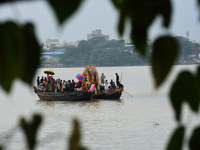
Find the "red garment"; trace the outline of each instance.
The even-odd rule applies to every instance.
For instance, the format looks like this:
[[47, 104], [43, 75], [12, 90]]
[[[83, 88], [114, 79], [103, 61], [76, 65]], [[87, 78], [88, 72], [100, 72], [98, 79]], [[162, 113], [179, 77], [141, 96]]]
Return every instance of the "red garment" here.
[[54, 90], [54, 82], [52, 81], [51, 80], [52, 90]]
[[82, 91], [86, 90], [86, 86], [82, 86]]

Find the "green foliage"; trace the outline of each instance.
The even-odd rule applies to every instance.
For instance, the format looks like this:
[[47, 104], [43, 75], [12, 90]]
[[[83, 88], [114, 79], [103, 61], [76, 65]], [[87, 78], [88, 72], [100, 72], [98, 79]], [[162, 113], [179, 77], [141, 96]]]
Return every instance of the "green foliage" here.
[[75, 0], [68, 2], [70, 1], [65, 0], [61, 0], [57, 1], [53, 0], [48, 0], [49, 3], [55, 13], [60, 24], [64, 22], [66, 20], [78, 9], [80, 5], [83, 1], [84, 0]]
[[173, 64], [174, 64], [178, 51], [178, 47], [176, 42], [175, 39], [169, 36], [164, 36], [166, 37], [161, 37], [155, 41], [153, 48], [152, 61], [152, 68], [155, 81], [156, 88], [157, 87], [158, 87], [165, 79], [170, 71]]
[[0, 34], [1, 32], [0, 40], [2, 41], [0, 44], [1, 51], [1, 55], [5, 57], [0, 58], [0, 66], [1, 70], [0, 75], [0, 84], [3, 88], [5, 91], [9, 92], [11, 88], [12, 83], [16, 78], [20, 78], [27, 83], [31, 85], [34, 74], [39, 64], [40, 51], [40, 47], [38, 43], [34, 34], [34, 28], [32, 24], [28, 23], [22, 26], [17, 25], [13, 22], [7, 22], [5, 23], [1, 23], [0, 26]]
[[191, 138], [189, 142], [189, 146], [190, 150], [199, 150], [200, 148], [200, 141], [199, 143], [200, 135], [200, 127], [196, 127], [198, 128], [194, 128], [196, 129], [194, 130]]
[[[120, 41], [114, 40], [108, 41], [110, 40], [106, 40], [103, 38], [92, 38], [91, 40], [87, 41], [83, 40], [79, 42], [78, 47], [72, 46], [67, 47], [65, 53], [64, 51], [64, 55], [59, 56], [60, 58], [59, 62], [65, 65], [81, 66], [86, 65], [92, 64], [98, 66], [107, 66], [128, 65], [142, 65], [147, 63], [147, 60], [142, 59], [137, 55], [133, 55], [127, 49], [124, 45], [124, 43]], [[124, 51], [124, 50], [126, 50], [128, 51]]]
[[157, 15], [161, 15], [163, 18], [163, 26], [168, 27], [169, 27], [170, 22], [171, 18], [171, 5], [170, 0], [163, 0], [159, 1], [155, 0], [140, 0], [142, 1], [134, 0], [122, 0], [124, 1], [118, 0], [111, 0], [111, 1], [118, 10], [120, 13], [119, 21], [118, 26], [118, 30], [121, 36], [123, 34], [125, 25], [125, 22], [127, 18], [131, 20], [131, 26], [132, 30], [131, 33], [131, 37], [136, 47], [142, 55], [145, 55], [146, 45], [145, 45], [147, 40], [148, 34], [147, 36], [147, 31], [149, 27], [152, 23], [156, 17]]
[[177, 129], [175, 129], [174, 133], [173, 133], [171, 138], [167, 146], [167, 150], [182, 150], [184, 136], [185, 130], [186, 129], [182, 126], [178, 127]]
[[195, 44], [191, 42], [186, 38], [184, 37], [178, 36], [174, 38], [177, 40], [177, 41], [179, 45], [179, 49], [181, 57], [182, 56], [186, 56], [190, 54], [191, 54], [193, 48]]
[[20, 124], [21, 128], [25, 135], [27, 142], [28, 145], [27, 146], [29, 150], [33, 150], [35, 147], [37, 143], [36, 139], [37, 135], [38, 129], [42, 122], [42, 116], [40, 115], [35, 114], [33, 117], [33, 121], [29, 123], [23, 118], [21, 119]]
[[176, 114], [176, 117], [177, 121], [180, 121], [181, 116], [181, 109], [183, 102], [187, 102], [192, 110], [196, 113], [199, 109], [200, 97], [200, 70], [199, 72], [200, 67], [199, 67], [196, 74], [192, 75], [189, 71], [184, 71], [180, 73], [175, 81], [172, 86], [170, 93], [170, 98], [171, 102]]
[[[0, 61], [0, 66], [1, 70], [0, 75], [0, 84], [6, 92], [10, 91], [14, 79], [19, 78], [27, 83], [31, 84], [32, 79], [39, 63], [40, 51], [40, 46], [35, 38], [33, 25], [29, 23], [22, 25], [18, 25], [13, 22], [0, 23], [0, 41], [1, 39], [0, 47], [2, 58]], [[170, 0], [140, 0], [111, 0], [112, 4], [116, 7], [120, 15], [119, 16], [118, 31], [121, 36], [124, 33], [125, 23], [128, 18], [131, 23], [131, 32], [130, 34], [138, 52], [144, 56], [146, 53], [146, 43], [148, 35], [148, 29], [157, 16], [161, 15], [163, 19], [163, 27], [169, 27], [171, 18], [171, 5]], [[118, 43], [115, 40], [107, 41], [101, 38], [96, 38], [89, 41], [80, 41], [78, 48], [75, 47], [67, 48], [65, 53], [60, 61], [66, 64], [80, 64], [85, 65], [89, 63], [104, 63], [104, 65], [124, 64], [136, 64], [142, 61], [137, 55], [131, 55], [123, 51], [124, 49], [122, 41]], [[174, 109], [176, 118], [180, 122], [181, 120], [181, 109], [183, 102], [186, 102], [194, 112], [198, 112], [199, 108], [200, 92], [199, 94], [200, 82], [200, 68], [198, 68], [197, 73], [193, 74], [188, 71], [184, 71], [179, 74], [172, 87], [170, 93], [170, 100]], [[170, 71], [178, 52], [177, 44], [173, 38], [168, 36], [157, 39], [154, 45], [152, 60], [154, 78], [156, 87], [158, 87], [163, 83]], [[66, 20], [77, 11], [77, 10], [84, 0], [64, 1], [47, 0], [48, 1], [56, 15], [60, 24]], [[42, 120], [41, 116], [35, 115], [32, 123], [27, 123], [25, 119], [21, 119], [21, 125], [26, 137], [29, 149], [34, 149], [36, 145], [36, 135], [39, 126]], [[180, 150], [182, 149], [185, 127], [178, 126], [168, 144], [167, 149], [170, 150]], [[190, 50], [194, 51], [198, 49], [199, 45], [190, 43], [185, 39], [181, 37], [177, 37], [179, 44], [179, 48], [181, 56], [186, 56], [192, 52]], [[80, 145], [80, 138], [81, 140], [79, 125], [78, 121], [74, 121], [74, 128], [73, 133], [70, 139], [70, 149], [83, 149]], [[189, 145], [191, 150], [195, 150], [200, 148], [198, 140], [200, 135], [200, 130], [198, 126], [194, 131], [190, 140]], [[0, 3], [8, 2], [12, 2], [15, 0], [1, 0]], [[200, 5], [200, 0], [197, 0], [199, 7]]]
[[83, 145], [82, 147], [80, 142], [81, 140], [81, 134], [80, 127], [79, 123], [77, 119], [75, 119], [73, 120], [73, 124], [74, 128], [73, 129], [72, 134], [69, 140], [69, 150], [85, 150], [87, 149], [83, 147]]
[[53, 46], [55, 47], [52, 47], [48, 50], [46, 51], [51, 52], [58, 50], [66, 48], [64, 47], [66, 46], [62, 47], [61, 47]]
[[89, 41], [96, 45], [97, 44], [103, 42], [107, 41], [106, 40], [105, 37], [95, 37], [89, 40]]

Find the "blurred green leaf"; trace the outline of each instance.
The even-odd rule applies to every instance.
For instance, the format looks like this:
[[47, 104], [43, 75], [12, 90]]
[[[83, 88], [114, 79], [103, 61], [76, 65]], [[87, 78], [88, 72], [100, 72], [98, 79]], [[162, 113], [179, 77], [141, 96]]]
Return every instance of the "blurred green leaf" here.
[[182, 150], [183, 141], [184, 137], [185, 128], [182, 126], [181, 126], [176, 129], [175, 130], [171, 137], [171, 138], [167, 146], [167, 150]]
[[16, 40], [17, 36], [20, 32], [20, 29], [15, 23], [11, 22], [7, 22], [3, 24], [0, 24], [0, 34], [1, 32], [0, 40], [1, 40], [0, 44], [0, 48], [1, 56], [3, 56], [0, 60], [0, 69], [1, 67], [0, 74], [0, 83], [4, 90], [8, 92], [9, 90], [10, 92], [11, 85], [14, 79], [18, 77], [19, 75], [19, 64], [18, 51], [16, 47]]
[[148, 29], [151, 24], [156, 17], [157, 15], [161, 15], [163, 18], [163, 24], [165, 27], [169, 27], [170, 22], [171, 18], [171, 5], [170, 0], [159, 0], [161, 1], [155, 0], [139, 0], [141, 1], [135, 0], [111, 0], [112, 4], [120, 11], [120, 16], [118, 24], [118, 30], [120, 35], [123, 35], [124, 30], [125, 18], [130, 19], [131, 21], [131, 25], [132, 29], [131, 30], [131, 36], [132, 40], [140, 54], [145, 55], [146, 51], [146, 43], [148, 35], [147, 34]]
[[0, 4], [1, 3], [14, 2], [18, 0], [0, 0]]
[[165, 37], [161, 37], [156, 40], [153, 47], [152, 62], [152, 69], [155, 82], [155, 86], [157, 87], [163, 83], [163, 82], [166, 78], [171, 69], [172, 66], [176, 58], [178, 51], [178, 46], [174, 38], [173, 38], [169, 36], [163, 36]]
[[20, 124], [21, 128], [25, 135], [27, 143], [27, 148], [28, 146], [29, 150], [33, 150], [35, 147], [37, 143], [36, 139], [38, 130], [40, 125], [41, 125], [42, 121], [42, 116], [37, 114], [36, 113], [33, 117], [33, 121], [28, 123], [24, 118], [21, 119]]
[[163, 26], [168, 27], [169, 27], [171, 19], [171, 16], [172, 8], [171, 4], [169, 0], [164, 0], [166, 1], [163, 1], [162, 5], [159, 5], [158, 7], [159, 11], [163, 18]]
[[190, 140], [189, 143], [190, 150], [200, 150], [200, 141], [199, 143], [200, 135], [200, 127], [197, 127], [193, 132]]
[[79, 7], [83, 1], [84, 0], [75, 0], [71, 1], [65, 0], [48, 0], [48, 1], [50, 5], [53, 9], [55, 13], [60, 24], [64, 22], [66, 20], [77, 10], [78, 10]]
[[2, 41], [0, 44], [0, 51], [2, 56], [0, 60], [0, 83], [4, 90], [8, 92], [9, 92], [12, 84], [13, 80], [17, 78], [21, 78], [24, 81], [30, 84], [32, 84], [32, 79], [37, 68], [39, 64], [40, 54], [40, 48], [34, 34], [34, 30], [33, 25], [29, 23], [21, 27], [17, 26], [15, 23], [11, 22], [5, 22], [7, 23], [0, 24], [0, 34], [1, 32], [0, 40]]
[[199, 107], [200, 94], [198, 86], [196, 86], [196, 84], [194, 76], [188, 71], [184, 71], [180, 73], [175, 81], [172, 86], [170, 93], [170, 98], [172, 105], [175, 110], [176, 114], [176, 118], [179, 122], [180, 121], [180, 117], [182, 104], [184, 101], [187, 102], [193, 111], [197, 112]]
[[3, 150], [3, 148], [4, 147], [0, 146], [0, 150]]
[[86, 148], [82, 147], [80, 142], [81, 140], [81, 134], [80, 127], [79, 123], [77, 119], [75, 119], [73, 120], [73, 124], [74, 128], [73, 129], [72, 134], [69, 140], [69, 150], [86, 150]]

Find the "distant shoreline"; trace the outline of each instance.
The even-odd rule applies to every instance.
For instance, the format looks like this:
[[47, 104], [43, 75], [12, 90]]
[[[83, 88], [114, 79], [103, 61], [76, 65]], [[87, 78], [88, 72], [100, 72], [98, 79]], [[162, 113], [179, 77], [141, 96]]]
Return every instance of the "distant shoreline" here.
[[[83, 67], [83, 68], [87, 66], [88, 65], [80, 66], [57, 66], [50, 65], [46, 66], [40, 66], [37, 68], [79, 68]], [[127, 65], [113, 66], [104, 66], [94, 65], [92, 66], [99, 67], [124, 67], [139, 66], [152, 66], [150, 65]], [[200, 65], [198, 64], [192, 63], [188, 64], [190, 63], [186, 64], [174, 64], [175, 66], [184, 65]]]

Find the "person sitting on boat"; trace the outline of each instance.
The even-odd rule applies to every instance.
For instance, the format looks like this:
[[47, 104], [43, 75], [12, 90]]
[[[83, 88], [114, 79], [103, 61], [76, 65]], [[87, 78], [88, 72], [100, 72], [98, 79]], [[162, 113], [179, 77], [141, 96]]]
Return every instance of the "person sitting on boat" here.
[[93, 83], [90, 88], [90, 91], [95, 91], [96, 87], [95, 89], [95, 84]]
[[124, 87], [123, 84], [122, 85], [119, 81], [119, 88], [123, 88]]
[[115, 84], [112, 79], [111, 80], [110, 84], [112, 89], [114, 89], [116, 87]]
[[82, 90], [83, 91], [87, 90], [86, 89], [85, 83], [84, 85], [83, 83]]
[[88, 83], [87, 86], [86, 86], [88, 90], [90, 89], [90, 85]]
[[105, 91], [107, 92], [109, 90], [108, 87], [108, 82], [109, 81], [105, 80]]

